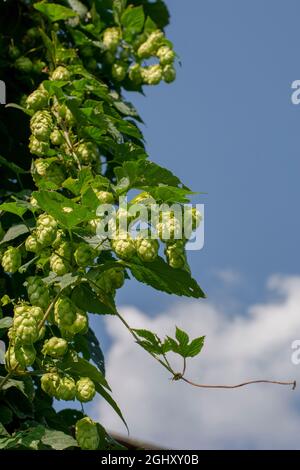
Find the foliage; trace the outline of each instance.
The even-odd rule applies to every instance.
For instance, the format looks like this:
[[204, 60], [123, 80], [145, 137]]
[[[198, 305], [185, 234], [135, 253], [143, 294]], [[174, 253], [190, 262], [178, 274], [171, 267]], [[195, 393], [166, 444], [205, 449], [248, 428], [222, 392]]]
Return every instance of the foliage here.
[[[197, 356], [203, 345], [204, 337], [190, 341], [186, 333], [177, 328], [175, 338], [160, 339], [153, 332], [132, 329], [119, 314], [115, 302], [116, 292], [130, 276], [156, 289], [175, 295], [201, 298], [205, 295], [191, 275], [185, 252], [185, 241], [175, 241], [176, 222], [173, 215], [168, 225], [171, 230], [171, 239], [165, 239], [163, 222], [159, 219], [156, 226], [160, 239], [150, 240], [142, 235], [134, 239], [128, 226], [113, 240], [101, 239], [96, 229], [103, 219], [96, 210], [100, 204], [113, 204], [120, 216], [119, 198], [133, 189], [140, 193], [129, 204], [150, 199], [157, 203], [187, 203], [191, 191], [171, 172], [148, 160], [140, 125], [142, 121], [134, 107], [123, 98], [122, 90], [143, 92], [143, 86], [174, 81], [176, 55], [163, 30], [170, 20], [167, 8], [161, 0], [134, 0], [128, 6], [126, 0], [47, 1], [10, 0], [0, 3], [0, 74], [5, 77], [10, 104], [0, 110], [0, 164], [2, 172], [0, 250], [1, 263], [0, 284], [1, 309], [0, 336], [6, 345], [5, 364], [0, 366], [0, 449], [67, 449], [79, 446], [84, 449], [109, 449], [118, 447], [101, 425], [75, 410], [55, 411], [54, 399], [84, 402], [92, 400], [96, 393], [109, 403], [126, 424], [105, 377], [104, 359], [99, 342], [90, 328], [88, 314], [118, 316], [129, 329], [137, 342], [178, 379], [165, 356], [171, 351], [185, 358]], [[165, 247], [165, 258], [158, 255], [161, 244]]]

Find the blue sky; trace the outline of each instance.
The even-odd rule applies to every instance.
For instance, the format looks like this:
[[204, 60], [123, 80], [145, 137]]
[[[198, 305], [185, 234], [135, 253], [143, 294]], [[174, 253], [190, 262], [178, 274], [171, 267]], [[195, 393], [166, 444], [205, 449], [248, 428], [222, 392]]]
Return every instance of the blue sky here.
[[[237, 370], [236, 380], [259, 374], [286, 378], [285, 374], [298, 375], [298, 369], [291, 367], [289, 358], [291, 341], [299, 335], [300, 323], [295, 314], [299, 304], [300, 276], [299, 242], [300, 238], [299, 198], [300, 194], [300, 107], [291, 103], [291, 82], [300, 78], [299, 41], [300, 4], [295, 0], [225, 0], [167, 0], [172, 15], [168, 34], [183, 62], [176, 83], [146, 89], [146, 97], [130, 94], [129, 98], [136, 105], [146, 124], [144, 131], [150, 158], [173, 171], [193, 190], [208, 193], [195, 201], [205, 203], [205, 245], [203, 250], [191, 253], [190, 260], [194, 276], [206, 292], [209, 299], [182, 304], [182, 300], [159, 293], [130, 281], [118, 295], [118, 302], [131, 321], [147, 320], [159, 329], [178, 321], [187, 327], [207, 333], [207, 362], [200, 360], [203, 373], [212, 381], [233, 381], [230, 371]], [[224, 397], [224, 406], [215, 412], [220, 400], [213, 392], [208, 396], [185, 395], [181, 388], [181, 395], [173, 397], [178, 407], [178, 399], [200, 401], [199, 418], [208, 430], [205, 436], [190, 437], [187, 446], [206, 448], [278, 448], [298, 445], [294, 437], [300, 423], [298, 394], [290, 395], [285, 391], [258, 389]], [[126, 385], [118, 393], [120, 370], [136, 371], [142, 380], [144, 365], [139, 369], [139, 353], [127, 350], [130, 338], [124, 338], [112, 324], [105, 324], [109, 335], [104, 337], [101, 322], [94, 317], [93, 321], [108, 353], [108, 373], [135, 435], [152, 440], [157, 436], [157, 423], [152, 423], [153, 409], [147, 414], [145, 407], [136, 412], [136, 403], [145, 399], [161, 414], [163, 408], [170, 411], [158, 436], [161, 443], [172, 446], [184, 445], [181, 436], [170, 435], [172, 392], [166, 390], [167, 377], [154, 375], [150, 398], [136, 380], [126, 376]], [[256, 358], [253, 351], [237, 356], [242, 344], [236, 344], [237, 349], [229, 353], [235, 334], [230, 320], [232, 315], [242, 337], [250, 337], [259, 354]], [[116, 429], [114, 418], [101, 405], [99, 419], [106, 418], [109, 428]], [[227, 362], [216, 361], [212, 351], [222, 343]], [[179, 414], [182, 426], [195, 414], [189, 415], [188, 410]], [[194, 308], [200, 312], [191, 327], [188, 316]], [[285, 427], [280, 435], [274, 434], [277, 426], [285, 421]], [[212, 361], [212, 376], [204, 369]], [[267, 315], [269, 323], [264, 324], [260, 315]], [[146, 383], [152, 377], [149, 371], [143, 379]], [[134, 407], [129, 399], [135, 395]], [[271, 290], [265, 288], [269, 279]], [[234, 416], [237, 408], [240, 417]], [[274, 340], [269, 344], [270, 334]]]

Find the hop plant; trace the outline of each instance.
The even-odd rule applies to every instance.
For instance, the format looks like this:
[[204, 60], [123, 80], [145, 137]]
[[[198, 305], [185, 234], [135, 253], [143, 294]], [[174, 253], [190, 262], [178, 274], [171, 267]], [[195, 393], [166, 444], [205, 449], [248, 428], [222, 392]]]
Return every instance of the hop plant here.
[[80, 420], [76, 423], [75, 431], [76, 439], [81, 449], [86, 450], [96, 450], [100, 444], [100, 440], [98, 432], [96, 423], [89, 417], [85, 417]]
[[165, 82], [168, 83], [172, 83], [176, 78], [176, 71], [173, 65], [166, 65], [163, 69], [162, 73], [162, 77]]
[[136, 63], [132, 65], [131, 65], [128, 72], [130, 80], [134, 83], [134, 84], [139, 85], [143, 82], [142, 71], [142, 69], [140, 65]]
[[46, 142], [49, 140], [52, 129], [53, 121], [52, 123], [52, 118], [50, 112], [46, 110], [42, 110], [36, 112], [31, 119], [30, 124], [31, 131], [32, 133], [38, 140]]
[[70, 267], [69, 263], [64, 260], [61, 256], [55, 253], [53, 253], [50, 258], [50, 269], [59, 276], [62, 276], [68, 272], [69, 272], [70, 268]]
[[21, 345], [19, 346], [17, 345], [14, 350], [16, 359], [21, 366], [25, 368], [30, 366], [35, 362], [36, 356], [36, 351], [33, 345], [29, 344], [25, 345]]
[[18, 58], [17, 58], [15, 62], [15, 68], [18, 70], [23, 73], [30, 73], [33, 67], [33, 63], [32, 62], [29, 58], [22, 56]]
[[48, 289], [40, 277], [36, 276], [32, 276], [27, 279], [27, 290], [29, 299], [31, 304], [40, 308], [45, 309], [49, 306], [50, 298]]
[[168, 263], [172, 268], [177, 269], [183, 269], [186, 263], [186, 259], [184, 249], [181, 242], [178, 243], [174, 243], [167, 246], [165, 252], [167, 259]]
[[88, 330], [88, 318], [86, 313], [82, 311], [77, 311], [76, 314], [75, 321], [69, 326], [67, 325], [64, 327], [66, 330], [71, 336], [71, 337], [77, 334], [85, 334]]
[[75, 382], [73, 378], [66, 376], [62, 376], [64, 377], [60, 377], [55, 397], [60, 400], [60, 399], [66, 401], [71, 401], [75, 399], [76, 391], [76, 386]]
[[89, 164], [89, 163], [93, 163], [99, 156], [98, 148], [97, 145], [92, 142], [83, 142], [77, 147], [77, 151], [76, 152], [78, 156], [79, 159], [83, 162]]
[[96, 255], [96, 253], [95, 249], [88, 244], [86, 243], [80, 243], [77, 248], [74, 254], [74, 257], [76, 262], [79, 267], [86, 267], [91, 264], [92, 264], [94, 259]]
[[33, 232], [32, 234], [28, 236], [25, 242], [25, 247], [26, 251], [36, 253], [40, 251], [42, 247], [41, 246], [38, 242], [35, 234]]
[[17, 272], [20, 267], [22, 262], [21, 257], [20, 249], [10, 246], [4, 253], [2, 257], [1, 263], [4, 271], [8, 273], [13, 273]]
[[19, 364], [18, 360], [16, 359], [15, 350], [10, 344], [5, 354], [5, 365], [6, 369], [8, 372], [12, 372], [17, 375], [23, 375], [25, 371], [25, 368]]
[[117, 81], [122, 81], [125, 79], [127, 72], [127, 68], [125, 64], [118, 62], [117, 62], [113, 64], [112, 69], [112, 77]]
[[37, 340], [39, 335], [37, 322], [29, 313], [25, 313], [14, 318], [13, 325], [16, 341], [24, 345], [30, 345]]
[[69, 298], [65, 297], [60, 297], [56, 302], [54, 306], [54, 317], [56, 322], [58, 326], [66, 327], [70, 326], [75, 322], [76, 318], [76, 314], [75, 307], [71, 300]]
[[120, 30], [115, 27], [111, 27], [113, 28], [108, 28], [104, 31], [103, 36], [103, 44], [106, 50], [114, 51], [117, 47], [119, 43], [121, 38], [120, 35]]
[[130, 259], [134, 256], [136, 252], [134, 240], [128, 235], [127, 234], [126, 238], [121, 238], [123, 237], [117, 238], [112, 240], [112, 247], [115, 252], [119, 258], [126, 260]]
[[96, 195], [99, 200], [100, 203], [105, 204], [112, 204], [116, 201], [115, 200], [113, 193], [106, 191], [100, 190], [102, 191], [96, 191]]
[[76, 383], [76, 398], [81, 402], [87, 402], [91, 401], [94, 397], [96, 393], [96, 391], [95, 386], [93, 381], [87, 377], [81, 377]]
[[30, 136], [29, 148], [30, 152], [35, 155], [40, 156], [44, 156], [49, 150], [50, 149], [49, 144], [48, 142], [44, 142], [39, 140], [33, 135]]
[[157, 240], [155, 239], [145, 238], [141, 237], [136, 239], [136, 245], [137, 253], [140, 259], [145, 262], [150, 262], [154, 261], [157, 257], [158, 256], [159, 244]]
[[40, 244], [42, 246], [47, 246], [49, 245], [55, 240], [57, 231], [57, 223], [53, 217], [47, 214], [42, 214], [38, 217], [36, 231], [37, 240]]
[[49, 96], [46, 90], [38, 89], [37, 89], [27, 97], [26, 104], [28, 108], [34, 111], [38, 111], [43, 109], [48, 106], [48, 102]]
[[30, 306], [28, 309], [28, 314], [34, 318], [38, 325], [43, 319], [44, 313], [41, 307], [37, 306]]
[[51, 76], [52, 81], [53, 80], [62, 81], [68, 81], [70, 78], [70, 74], [69, 70], [65, 67], [61, 66], [58, 66], [53, 72]]
[[157, 52], [156, 54], [159, 59], [161, 67], [162, 66], [168, 65], [173, 63], [175, 59], [175, 54], [173, 50], [170, 47], [166, 46], [162, 46], [157, 50]]
[[125, 278], [124, 274], [124, 270], [120, 268], [111, 268], [100, 274], [96, 279], [96, 285], [102, 290], [107, 293], [113, 293], [115, 289], [118, 289], [122, 287], [124, 283]]
[[64, 138], [62, 132], [57, 128], [56, 128], [51, 132], [50, 136], [50, 140], [53, 145], [58, 146], [62, 145], [64, 142]]
[[144, 82], [145, 83], [149, 85], [155, 85], [159, 84], [163, 77], [163, 72], [161, 67], [159, 64], [155, 64], [147, 67], [142, 68], [142, 75]]
[[68, 347], [68, 344], [66, 340], [62, 338], [56, 337], [51, 337], [51, 338], [45, 341], [43, 345], [42, 352], [42, 354], [52, 356], [50, 357], [57, 358], [62, 357], [67, 351]]
[[154, 55], [159, 47], [164, 36], [162, 32], [158, 30], [156, 30], [150, 34], [147, 40], [139, 46], [137, 53], [137, 56], [141, 59], [145, 59], [149, 58]]
[[52, 397], [56, 397], [58, 388], [60, 383], [60, 376], [55, 372], [50, 372], [42, 375], [41, 380], [41, 387], [44, 392]]

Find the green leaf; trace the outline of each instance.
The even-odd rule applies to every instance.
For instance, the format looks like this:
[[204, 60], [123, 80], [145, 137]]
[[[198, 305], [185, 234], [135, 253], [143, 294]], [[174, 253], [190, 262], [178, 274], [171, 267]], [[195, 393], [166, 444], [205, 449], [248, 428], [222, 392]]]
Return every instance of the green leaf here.
[[[114, 169], [118, 182], [116, 190], [120, 185], [122, 188], [122, 192], [127, 192], [128, 189], [133, 188], [142, 189], [145, 187], [156, 187], [162, 184], [178, 188], [181, 183], [179, 179], [168, 170], [152, 162], [145, 160], [140, 160], [136, 161], [127, 161], [120, 167]], [[124, 186], [124, 179], [126, 182], [126, 186]]]
[[9, 203], [4, 203], [0, 205], [0, 211], [4, 211], [12, 213], [21, 217], [22, 217], [27, 210], [27, 207], [23, 207], [25, 206], [19, 202], [7, 202]]
[[1, 422], [0, 423], [0, 436], [9, 436], [9, 434]]
[[155, 289], [180, 296], [199, 298], [205, 298], [205, 294], [197, 283], [187, 271], [172, 268], [159, 256], [153, 263], [143, 264], [137, 260], [134, 262], [126, 263], [130, 269], [134, 277], [141, 282], [151, 286]]
[[191, 200], [186, 196], [194, 195], [198, 193], [193, 192], [188, 189], [184, 188], [173, 187], [173, 186], [162, 185], [155, 187], [144, 186], [143, 189], [148, 192], [157, 201], [163, 203], [170, 203], [168, 204], [177, 203], [187, 203]]
[[130, 41], [133, 35], [140, 33], [143, 27], [145, 20], [144, 10], [142, 6], [135, 7], [129, 6], [122, 15], [121, 19], [121, 23], [124, 29], [124, 39]]
[[176, 328], [176, 339], [178, 340], [179, 344], [182, 348], [184, 348], [188, 345], [189, 341], [189, 337], [187, 333], [177, 327]]
[[33, 5], [35, 9], [42, 13], [52, 22], [54, 22], [62, 20], [66, 20], [70, 18], [73, 18], [77, 16], [77, 13], [71, 9], [55, 3], [48, 3], [40, 2]]
[[125, 420], [119, 407], [115, 401], [111, 396], [102, 386], [97, 383], [96, 383], [95, 387], [97, 391], [110, 405], [118, 415], [121, 419], [126, 427], [127, 431], [129, 432], [127, 424]]
[[24, 234], [29, 232], [29, 231], [28, 227], [24, 224], [16, 224], [18, 225], [14, 225], [9, 228], [4, 236], [0, 242], [0, 245], [6, 243], [15, 239]]
[[60, 194], [56, 192], [50, 192], [42, 190], [38, 192], [34, 192], [33, 195], [37, 200], [39, 205], [43, 210], [51, 215], [65, 228], [70, 229], [78, 225], [84, 221], [87, 221], [95, 217], [95, 213], [65, 197]]
[[[13, 418], [13, 414], [11, 410], [6, 405], [2, 404], [0, 404], [0, 422], [2, 425], [6, 425], [10, 423], [11, 422]], [[1, 434], [1, 428], [0, 430], [0, 436]]]
[[102, 373], [105, 377], [105, 367], [104, 356], [102, 351], [98, 340], [95, 334], [91, 328], [89, 328], [88, 333], [84, 335], [76, 335], [74, 339], [75, 350], [78, 352], [82, 352], [83, 356], [86, 360], [92, 360]]
[[[51, 280], [53, 281], [61, 288], [59, 289], [64, 289], [75, 284], [78, 281], [79, 277], [78, 275], [72, 273], [68, 273], [62, 276], [56, 276]], [[44, 278], [43, 281], [47, 283], [46, 278]]]
[[204, 345], [205, 337], [206, 336], [202, 336], [193, 340], [188, 346], [186, 350], [186, 357], [194, 357], [200, 353]]
[[107, 300], [103, 297], [103, 302], [101, 300], [87, 283], [82, 283], [74, 289], [72, 293], [72, 300], [79, 308], [89, 312], [89, 313], [105, 315], [108, 314], [114, 314], [116, 313], [114, 309], [112, 309], [111, 304], [113, 304], [113, 298], [109, 296]]
[[63, 450], [72, 447], [78, 447], [77, 441], [71, 436], [60, 431], [50, 429], [46, 429], [41, 439], [42, 443], [56, 450]]
[[[23, 382], [23, 381], [13, 379], [9, 379], [2, 387], [2, 390], [8, 390], [11, 388], [16, 388], [26, 396], [25, 386]], [[4, 377], [1, 377], [0, 375], [0, 383]]]
[[155, 22], [148, 16], [145, 22], [144, 29], [145, 33], [150, 33], [156, 30], [157, 30], [157, 26]]
[[98, 384], [110, 390], [109, 386], [101, 371], [100, 371], [93, 365], [86, 360], [77, 356], [75, 357], [69, 354], [60, 364], [60, 365], [64, 370], [68, 371], [73, 375], [80, 377], [89, 377], [96, 384]]
[[116, 23], [120, 25], [121, 19], [121, 17], [126, 7], [127, 1], [128, 0], [113, 0], [113, 9], [114, 19]]
[[0, 329], [7, 329], [11, 327], [13, 321], [11, 317], [5, 317], [1, 319], [0, 320]]

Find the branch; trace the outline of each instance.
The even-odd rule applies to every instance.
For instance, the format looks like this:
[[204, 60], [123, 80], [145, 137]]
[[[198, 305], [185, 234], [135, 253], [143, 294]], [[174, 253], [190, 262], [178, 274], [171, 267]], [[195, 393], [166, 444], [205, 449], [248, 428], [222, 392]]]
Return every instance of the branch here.
[[199, 388], [220, 389], [234, 389], [239, 388], [253, 384], [265, 383], [279, 385], [292, 386], [292, 390], [295, 390], [296, 386], [296, 381], [284, 381], [262, 380], [255, 380], [244, 382], [239, 384], [231, 385], [219, 385], [199, 384], [195, 383], [189, 380], [182, 376], [175, 375], [175, 380], [182, 380], [187, 383], [191, 385]]

